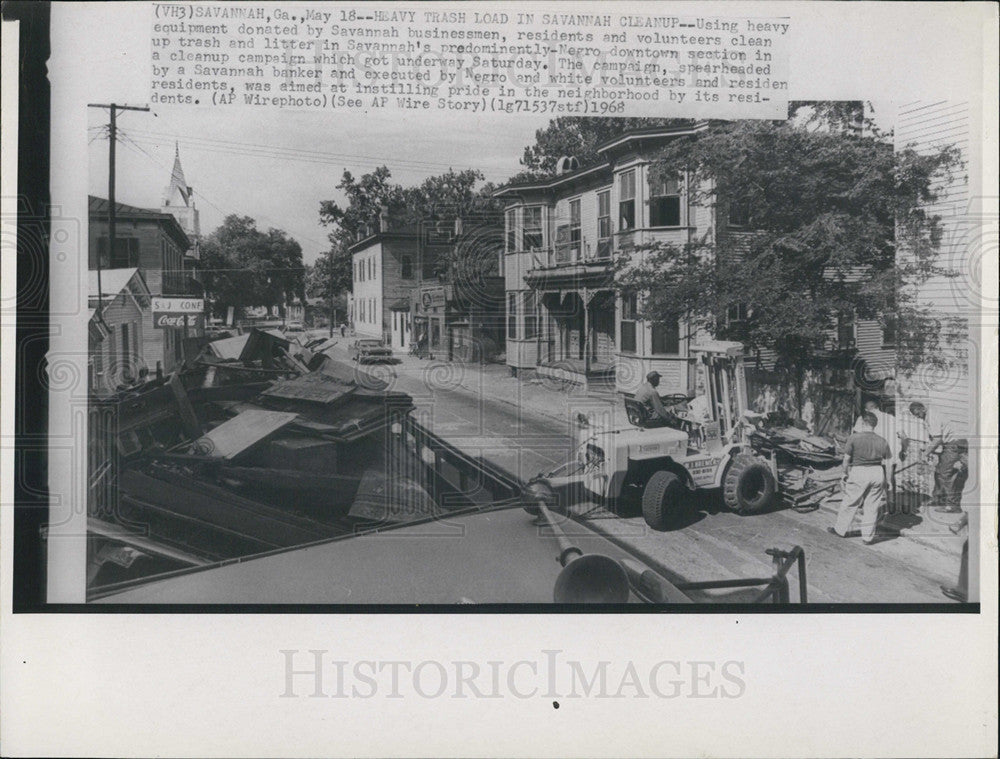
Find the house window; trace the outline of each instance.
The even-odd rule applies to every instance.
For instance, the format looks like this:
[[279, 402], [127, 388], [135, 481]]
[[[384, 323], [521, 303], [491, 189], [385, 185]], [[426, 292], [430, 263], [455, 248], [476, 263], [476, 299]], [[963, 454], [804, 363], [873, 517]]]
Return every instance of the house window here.
[[511, 209], [506, 211], [506, 252], [513, 252], [518, 250], [517, 239], [517, 209]]
[[581, 203], [580, 199], [574, 199], [569, 202], [570, 215], [569, 236], [570, 248], [573, 254], [574, 259], [579, 259], [581, 250]]
[[630, 170], [619, 175], [619, 230], [623, 231], [635, 228], [635, 170]]
[[750, 203], [745, 199], [737, 198], [729, 202], [728, 225], [732, 227], [748, 227], [750, 224]]
[[541, 249], [543, 245], [542, 206], [532, 206], [524, 209], [523, 234], [523, 250], [532, 250]]
[[122, 366], [122, 376], [127, 379], [132, 379], [131, 354], [131, 349], [130, 324], [124, 323], [121, 328], [121, 344]]
[[524, 339], [535, 339], [538, 335], [538, 330], [537, 328], [538, 322], [536, 310], [536, 291], [530, 291], [525, 294], [524, 303], [524, 310], [525, 316], [524, 321], [525, 325], [524, 334]]
[[656, 181], [650, 183], [650, 227], [673, 227], [681, 225], [681, 206], [680, 181], [676, 178], [669, 178], [663, 177]]
[[726, 319], [727, 326], [737, 326], [747, 321], [748, 313], [746, 304], [742, 303], [739, 303], [728, 307]]
[[882, 330], [882, 348], [895, 348], [897, 339], [897, 319], [895, 314], [890, 314], [883, 317]]
[[422, 278], [426, 280], [435, 278], [435, 267], [436, 263], [435, 256], [429, 251], [425, 249], [423, 257], [422, 268]]
[[413, 279], [413, 273], [412, 258], [408, 255], [401, 256], [401, 279]]
[[598, 258], [606, 258], [610, 256], [611, 250], [611, 240], [612, 230], [610, 204], [610, 190], [597, 193], [598, 205], [598, 239], [597, 254]]
[[620, 342], [621, 350], [624, 352], [635, 353], [637, 349], [636, 334], [637, 302], [637, 295], [634, 293], [627, 293], [622, 295], [622, 312]]
[[368, 259], [368, 275], [369, 279], [374, 279], [375, 273], [374, 258], [372, 257]]
[[674, 319], [667, 322], [654, 322], [651, 327], [652, 353], [659, 355], [678, 355], [680, 351], [680, 337], [679, 320]]
[[98, 239], [98, 255], [103, 268], [133, 268], [139, 266], [139, 240], [135, 238], [123, 238], [115, 236], [115, 253], [112, 257], [108, 255], [109, 239], [106, 235]]
[[517, 294], [513, 292], [508, 293], [507, 335], [507, 339], [517, 339]]

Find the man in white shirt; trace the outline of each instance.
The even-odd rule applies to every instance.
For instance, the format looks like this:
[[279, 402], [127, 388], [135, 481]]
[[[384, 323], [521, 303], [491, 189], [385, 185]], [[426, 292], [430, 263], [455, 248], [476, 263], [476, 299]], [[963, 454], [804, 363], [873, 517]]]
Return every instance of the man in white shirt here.
[[909, 405], [910, 414], [923, 421], [929, 440], [929, 446], [925, 453], [929, 457], [937, 452], [938, 458], [934, 474], [934, 490], [932, 498], [935, 511], [946, 513], [961, 513], [961, 497], [968, 475], [968, 441], [956, 435], [950, 422], [942, 416], [929, 411], [923, 403], [914, 402]]

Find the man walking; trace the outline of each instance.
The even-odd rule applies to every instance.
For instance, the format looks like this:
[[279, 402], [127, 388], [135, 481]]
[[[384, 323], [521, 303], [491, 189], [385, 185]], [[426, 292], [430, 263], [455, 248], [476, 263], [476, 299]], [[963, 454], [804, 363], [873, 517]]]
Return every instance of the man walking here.
[[886, 504], [885, 472], [882, 463], [891, 457], [891, 451], [888, 443], [874, 432], [878, 419], [868, 412], [862, 415], [863, 431], [851, 435], [846, 442], [843, 465], [845, 482], [842, 501], [835, 524], [827, 531], [846, 538], [858, 509], [862, 509], [861, 526], [861, 538], [866, 545], [875, 541], [877, 523], [880, 515]]

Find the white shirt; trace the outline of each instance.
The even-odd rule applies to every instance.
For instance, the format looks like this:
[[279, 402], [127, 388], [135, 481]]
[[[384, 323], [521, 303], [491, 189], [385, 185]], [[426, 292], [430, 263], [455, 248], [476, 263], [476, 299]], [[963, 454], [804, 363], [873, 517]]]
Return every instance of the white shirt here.
[[953, 427], [950, 420], [928, 408], [924, 422], [928, 436], [932, 439], [937, 438], [941, 438], [942, 443], [949, 443], [956, 439]]

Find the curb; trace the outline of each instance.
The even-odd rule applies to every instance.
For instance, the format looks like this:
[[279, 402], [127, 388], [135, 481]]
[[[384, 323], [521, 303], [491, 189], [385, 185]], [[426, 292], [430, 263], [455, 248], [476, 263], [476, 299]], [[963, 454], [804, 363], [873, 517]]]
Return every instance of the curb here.
[[[959, 549], [948, 547], [961, 538], [948, 531], [946, 526], [942, 524], [942, 529], [947, 531], [940, 534], [929, 534], [918, 532], [906, 527], [895, 530], [896, 535], [901, 538], [915, 542], [925, 547], [930, 548], [946, 556], [953, 557], [959, 553]], [[818, 512], [823, 512], [835, 517], [838, 512], [838, 507], [830, 504], [829, 499], [825, 499], [819, 504]]]

